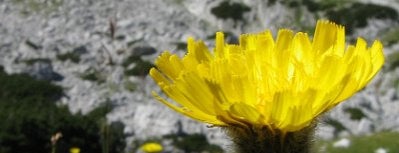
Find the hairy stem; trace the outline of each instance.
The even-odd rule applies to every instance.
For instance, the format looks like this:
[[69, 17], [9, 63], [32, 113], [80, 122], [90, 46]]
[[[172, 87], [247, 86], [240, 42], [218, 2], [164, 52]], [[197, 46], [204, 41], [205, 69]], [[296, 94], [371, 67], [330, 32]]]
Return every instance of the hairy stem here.
[[313, 138], [315, 126], [313, 123], [312, 125], [301, 130], [300, 131], [283, 133], [279, 130], [266, 127], [251, 128], [235, 127], [234, 126], [226, 127], [227, 132], [230, 136], [235, 144], [235, 149], [237, 153], [311, 153], [311, 142]]

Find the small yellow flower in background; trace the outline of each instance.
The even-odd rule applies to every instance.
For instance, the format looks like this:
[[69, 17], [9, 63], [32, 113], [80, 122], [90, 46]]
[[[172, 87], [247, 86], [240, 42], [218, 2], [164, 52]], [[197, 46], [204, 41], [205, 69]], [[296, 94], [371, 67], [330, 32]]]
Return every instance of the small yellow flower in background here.
[[158, 144], [160, 143], [148, 142], [150, 143], [146, 143], [141, 146], [141, 150], [145, 152], [146, 153], [160, 153], [163, 149], [162, 145]]
[[80, 148], [76, 147], [72, 147], [71, 149], [70, 147], [70, 153], [80, 153]]
[[380, 41], [376, 41], [369, 47], [364, 39], [358, 38], [356, 44], [345, 46], [345, 32], [344, 27], [328, 21], [318, 21], [313, 39], [309, 39], [308, 34], [300, 32], [296, 33], [284, 28], [278, 32], [277, 38], [273, 39], [271, 32], [267, 31], [256, 34], [241, 34], [239, 45], [225, 44], [223, 33], [219, 32], [216, 35], [216, 42], [214, 50], [210, 52], [202, 41], [195, 41], [191, 38], [188, 39], [188, 53], [182, 58], [167, 51], [161, 54], [155, 62], [156, 68], [150, 69], [150, 74], [166, 95], [177, 103], [172, 103], [161, 97], [154, 92], [155, 97], [161, 102], [178, 112], [199, 121], [218, 126], [259, 127], [266, 127], [270, 129], [277, 129], [284, 133], [298, 131], [310, 125], [314, 119], [335, 106], [363, 88], [372, 79], [382, 66], [384, 62], [383, 47]]

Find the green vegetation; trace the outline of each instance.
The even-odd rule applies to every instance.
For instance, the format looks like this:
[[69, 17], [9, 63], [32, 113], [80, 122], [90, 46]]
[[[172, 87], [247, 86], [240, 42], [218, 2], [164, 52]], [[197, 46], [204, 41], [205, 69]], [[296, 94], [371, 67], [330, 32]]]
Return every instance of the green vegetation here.
[[165, 135], [161, 138], [150, 138], [146, 140], [133, 140], [131, 143], [131, 150], [128, 151], [131, 153], [135, 153], [139, 148], [140, 150], [140, 146], [146, 143], [153, 142], [160, 144], [165, 144], [161, 142], [166, 142], [166, 144], [171, 144], [174, 148], [180, 150], [179, 152], [190, 153], [197, 153], [201, 152], [214, 153], [223, 153], [224, 151], [220, 146], [212, 144], [209, 143], [205, 135], [203, 134], [188, 134], [182, 131], [176, 134], [171, 134]]
[[134, 63], [139, 62], [141, 59], [141, 57], [139, 56], [132, 55], [130, 56], [123, 61], [122, 66], [126, 68], [127, 67], [131, 64]]
[[331, 20], [344, 25], [348, 32], [351, 33], [355, 28], [359, 28], [366, 27], [367, 25], [367, 20], [372, 18], [381, 19], [387, 19], [398, 20], [398, 15], [395, 9], [389, 7], [372, 4], [354, 3], [349, 6], [341, 9], [335, 10], [332, 9], [327, 11], [327, 17]]
[[131, 47], [138, 43], [143, 41], [143, 39], [141, 38], [139, 39], [138, 39], [127, 42], [127, 46], [130, 47]]
[[137, 62], [135, 66], [132, 68], [125, 71], [125, 75], [132, 76], [144, 76], [148, 74], [150, 69], [155, 66], [151, 63], [146, 61], [140, 61], [138, 62]]
[[25, 41], [26, 46], [27, 45], [31, 48], [35, 50], [43, 49], [42, 48], [42, 46], [37, 44], [34, 42], [28, 39], [28, 40]]
[[322, 0], [318, 1], [314, 0], [283, 0], [282, 3], [292, 8], [297, 8], [300, 6], [304, 6], [318, 18], [323, 18], [319, 15], [323, 14], [330, 20], [340, 24], [344, 25], [348, 33], [352, 33], [354, 29], [366, 27], [368, 19], [390, 19], [395, 21], [399, 21], [399, 16], [395, 9], [390, 7], [374, 4], [368, 3], [368, 4], [352, 1], [354, 0]]
[[80, 58], [79, 54], [72, 52], [68, 52], [66, 53], [57, 55], [57, 59], [61, 60], [62, 61], [70, 60], [70, 61], [74, 63], [78, 63], [80, 62]]
[[[399, 16], [395, 9], [392, 7], [369, 3], [363, 3], [357, 2], [353, 0], [281, 0], [281, 3], [291, 8], [296, 9], [296, 20], [302, 17], [300, 11], [300, 6], [303, 6], [309, 11], [315, 15], [315, 18], [326, 18], [337, 23], [344, 25], [346, 29], [347, 33], [351, 34], [356, 28], [362, 28], [367, 26], [369, 19], [389, 19], [395, 21], [399, 21]], [[302, 27], [303, 23], [296, 21], [297, 22], [296, 26]]]
[[366, 118], [367, 116], [361, 109], [353, 107], [347, 107], [349, 108], [345, 108], [344, 111], [346, 113], [350, 114], [350, 119], [355, 120], [361, 120], [362, 118]]
[[106, 81], [104, 77], [99, 71], [92, 69], [89, 70], [89, 71], [85, 73], [80, 76], [83, 80], [94, 81], [100, 84], [105, 82]]
[[383, 42], [387, 45], [392, 45], [399, 42], [399, 27], [394, 27], [386, 33], [382, 38], [382, 42]]
[[333, 147], [333, 143], [337, 141], [338, 140], [324, 141], [316, 141], [316, 143], [315, 147], [317, 151], [315, 152], [326, 153], [374, 153], [376, 149], [383, 148], [389, 152], [394, 153], [399, 152], [399, 141], [397, 140], [399, 136], [399, 133], [393, 132], [383, 132], [379, 133], [373, 134], [369, 136], [358, 136], [350, 137], [349, 140], [351, 141], [351, 145], [347, 148], [339, 148]]
[[137, 86], [138, 85], [133, 82], [128, 80], [125, 80], [123, 86], [124, 84], [124, 88], [129, 91], [132, 92], [136, 90]]
[[182, 51], [186, 51], [187, 49], [187, 43], [185, 42], [177, 42], [173, 43], [176, 45], [176, 50]]
[[387, 57], [387, 64], [385, 66], [386, 70], [390, 71], [395, 70], [398, 66], [399, 68], [399, 52], [396, 52], [391, 55]]
[[28, 65], [32, 65], [37, 62], [50, 63], [51, 63], [51, 60], [47, 58], [34, 58], [32, 59], [25, 60], [22, 62], [24, 62]]
[[12, 1], [15, 2], [17, 4], [24, 6], [24, 12], [22, 12], [23, 14], [28, 15], [29, 15], [30, 12], [41, 12], [48, 13], [54, 11], [60, 6], [63, 4], [63, 0], [16, 0]]
[[125, 70], [125, 75], [130, 76], [146, 76], [151, 68], [155, 66], [150, 62], [142, 60], [143, 59], [139, 56], [131, 55], [122, 63], [122, 67], [123, 66], [126, 68], [132, 64], [134, 64], [134, 67], [129, 69]]
[[337, 137], [339, 133], [345, 130], [347, 130], [347, 128], [341, 123], [337, 120], [331, 118], [327, 118], [322, 121], [322, 122], [326, 124], [331, 125], [333, 128], [334, 126], [334, 131], [333, 133], [335, 137]]
[[320, 0], [322, 1], [314, 0], [283, 0], [283, 4], [287, 5], [292, 8], [296, 8], [300, 6], [304, 6], [311, 12], [316, 13], [320, 11], [323, 11], [333, 9], [340, 9], [348, 4], [354, 2], [351, 0]]
[[172, 134], [164, 136], [165, 139], [170, 139], [174, 142], [172, 144], [177, 148], [184, 151], [185, 153], [198, 152], [220, 153], [223, 153], [223, 149], [219, 146], [212, 144], [209, 143], [205, 135], [203, 134], [179, 134], [181, 135], [175, 134]]
[[244, 4], [238, 3], [230, 3], [232, 2], [225, 0], [227, 1], [224, 1], [217, 6], [211, 9], [211, 13], [217, 17], [218, 18], [222, 19], [226, 19], [230, 18], [234, 20], [234, 21], [243, 20], [243, 14], [250, 11], [252, 9]]
[[[107, 153], [117, 153], [122, 152], [125, 146], [123, 130], [123, 124], [119, 123], [114, 123], [108, 124], [105, 119], [105, 115], [111, 111], [112, 107], [108, 102], [85, 115], [80, 113], [72, 114], [66, 106], [59, 106], [55, 103], [63, 94], [62, 88], [45, 81], [35, 80], [27, 75], [23, 74], [17, 74], [7, 75], [0, 66], [0, 119], [2, 123], [0, 125], [0, 153], [7, 153], [23, 152], [28, 153], [47, 153], [55, 148], [56, 153], [68, 153], [70, 147], [79, 147], [83, 153], [100, 153], [105, 151], [101, 148], [105, 146], [107, 149]], [[53, 147], [49, 138], [56, 133], [61, 133], [62, 136]]]

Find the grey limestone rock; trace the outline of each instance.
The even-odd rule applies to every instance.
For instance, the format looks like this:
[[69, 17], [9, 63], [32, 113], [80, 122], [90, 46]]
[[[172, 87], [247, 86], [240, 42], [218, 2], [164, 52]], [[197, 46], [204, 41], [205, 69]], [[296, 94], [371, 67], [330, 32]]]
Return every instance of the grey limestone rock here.
[[[163, 1], [155, 0], [65, 0], [59, 6], [55, 5], [49, 10], [38, 10], [26, 9], [28, 6], [8, 0], [3, 0], [0, 4], [0, 63], [8, 73], [19, 73], [26, 72], [40, 79], [57, 80], [56, 84], [61, 85], [65, 90], [66, 96], [61, 99], [61, 103], [68, 105], [73, 112], [87, 112], [105, 101], [109, 100], [117, 106], [107, 117], [110, 121], [120, 121], [126, 124], [125, 132], [130, 135], [129, 140], [140, 139], [172, 133], [176, 133], [180, 122], [184, 131], [190, 133], [205, 133], [210, 141], [224, 146], [228, 146], [224, 133], [216, 128], [209, 128], [205, 125], [182, 116], [163, 105], [155, 101], [151, 94], [152, 90], [159, 93], [159, 89], [149, 76], [126, 76], [122, 64], [126, 58], [132, 54], [143, 56], [143, 60], [152, 62], [161, 51], [168, 50], [181, 56], [185, 53], [176, 51], [176, 42], [185, 42], [189, 36], [204, 40], [207, 45], [213, 47], [213, 39], [205, 39], [217, 31], [230, 31], [234, 37], [241, 33], [258, 32], [269, 29], [276, 33], [278, 28], [286, 27], [291, 28], [300, 28], [313, 26], [315, 22], [315, 16], [304, 8], [292, 9], [280, 3], [270, 5], [260, 0], [236, 0], [252, 8], [244, 14], [245, 22], [239, 22], [235, 24], [231, 19], [221, 20], [211, 14], [210, 10], [219, 4], [221, 0], [214, 1], [210, 0], [167, 0]], [[352, 134], [361, 134], [386, 129], [392, 129], [399, 130], [399, 121], [397, 115], [398, 106], [397, 91], [398, 86], [393, 86], [392, 82], [399, 79], [399, 71], [395, 70], [381, 74], [365, 89], [326, 115], [343, 123]], [[370, 20], [370, 26], [356, 31], [360, 35], [371, 35], [370, 38], [377, 37], [379, 33], [387, 29], [392, 21]], [[361, 108], [369, 117], [358, 121], [351, 120], [349, 115], [342, 110], [347, 107]], [[93, 69], [104, 77], [105, 82], [99, 83], [82, 79], [81, 74]], [[64, 61], [57, 59], [57, 55], [64, 54], [69, 52], [78, 53], [80, 58], [79, 62]], [[328, 125], [320, 125], [318, 135], [330, 139], [334, 130]], [[46, 58], [52, 62], [37, 62], [28, 66], [23, 61], [39, 58]], [[372, 0], [373, 3], [393, 4], [397, 9], [398, 3], [393, 0], [386, 0], [382, 1]], [[130, 81], [136, 86], [133, 92], [126, 89], [124, 83]], [[389, 54], [397, 52], [398, 46], [394, 46], [384, 51]], [[302, 14], [300, 20], [295, 20], [298, 14]], [[113, 33], [110, 27], [111, 23], [115, 25]], [[115, 35], [115, 40], [111, 36], [111, 32]]]

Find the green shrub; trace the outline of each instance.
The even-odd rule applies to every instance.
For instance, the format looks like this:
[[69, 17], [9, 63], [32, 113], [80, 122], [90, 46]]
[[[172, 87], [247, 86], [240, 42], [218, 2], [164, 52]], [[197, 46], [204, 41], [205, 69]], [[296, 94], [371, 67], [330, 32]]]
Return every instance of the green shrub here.
[[187, 43], [185, 42], [175, 42], [174, 45], [176, 45], [176, 50], [182, 51], [186, 51], [187, 49]]
[[394, 9], [390, 7], [373, 4], [354, 3], [348, 7], [336, 10], [332, 10], [327, 11], [327, 17], [331, 20], [344, 25], [348, 32], [351, 33], [355, 28], [359, 28], [366, 27], [368, 19], [373, 19], [371, 18], [380, 19], [390, 19], [396, 21], [398, 20], [398, 14], [395, 9]]
[[126, 68], [127, 67], [131, 64], [134, 63], [138, 62], [142, 60], [140, 56], [132, 55], [130, 56], [123, 61], [122, 66]]
[[350, 115], [350, 119], [355, 120], [362, 120], [360, 119], [365, 118], [367, 117], [365, 113], [363, 113], [363, 111], [361, 109], [353, 107], [347, 107], [349, 108], [345, 108], [344, 111], [344, 112], [349, 114]]
[[147, 75], [149, 71], [154, 65], [150, 62], [142, 60], [142, 59], [140, 56], [132, 55], [123, 61], [122, 66], [126, 68], [130, 65], [133, 64], [135, 64], [134, 67], [129, 69], [125, 70], [125, 75], [130, 76], [143, 76]]
[[144, 76], [148, 74], [150, 69], [155, 66], [151, 63], [146, 61], [139, 61], [141, 62], [137, 62], [135, 66], [132, 68], [125, 71], [125, 75], [132, 76]]
[[244, 4], [238, 3], [232, 3], [229, 1], [225, 0], [217, 6], [211, 9], [211, 13], [214, 15], [218, 18], [222, 19], [226, 19], [230, 18], [236, 21], [241, 20], [243, 20], [243, 14], [251, 10], [252, 9]]
[[337, 23], [345, 26], [346, 32], [352, 33], [354, 29], [366, 27], [369, 19], [389, 19], [394, 21], [398, 21], [399, 17], [398, 12], [393, 8], [388, 6], [384, 6], [376, 4], [366, 3], [357, 2], [352, 0], [301, 0], [283, 0], [282, 3], [292, 8], [297, 8], [303, 5], [309, 11], [316, 15], [316, 17], [322, 14], [328, 19]]
[[[76, 114], [72, 114], [66, 106], [57, 106], [56, 102], [63, 94], [62, 88], [45, 81], [35, 80], [27, 75], [21, 74], [15, 74], [9, 75], [0, 69], [0, 122], [0, 153], [47, 153], [51, 151], [52, 147], [50, 140], [51, 136], [57, 132], [61, 132], [63, 136], [56, 144], [56, 153], [68, 153], [71, 147], [79, 147], [85, 153], [99, 153], [103, 152], [102, 146], [106, 144], [110, 153], [116, 153], [121, 152], [125, 146], [123, 131], [123, 127], [120, 123], [104, 124], [105, 116], [112, 108], [108, 103], [97, 108], [86, 115], [80, 113]], [[104, 131], [105, 126], [108, 130]]]
[[330, 118], [325, 118], [327, 119], [323, 120], [323, 123], [327, 124], [333, 127], [334, 127], [334, 131], [333, 133], [336, 138], [340, 132], [347, 130], [347, 129], [342, 123], [337, 120]]

